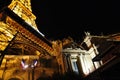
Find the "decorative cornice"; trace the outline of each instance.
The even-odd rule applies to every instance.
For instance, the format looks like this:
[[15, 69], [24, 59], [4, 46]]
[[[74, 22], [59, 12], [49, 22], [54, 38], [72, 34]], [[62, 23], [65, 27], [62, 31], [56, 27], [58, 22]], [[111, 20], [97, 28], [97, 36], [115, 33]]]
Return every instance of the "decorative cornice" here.
[[26, 37], [34, 42], [38, 45], [42, 47], [44, 49], [49, 53], [51, 54], [49, 55], [54, 55], [54, 49], [52, 47], [52, 43], [49, 42], [46, 38], [41, 35], [35, 30], [31, 27], [32, 26], [28, 24], [22, 19], [11, 10], [8, 8], [6, 8], [5, 11], [7, 16], [6, 19], [6, 23], [10, 25], [13, 25], [11, 26], [19, 32], [26, 36]]

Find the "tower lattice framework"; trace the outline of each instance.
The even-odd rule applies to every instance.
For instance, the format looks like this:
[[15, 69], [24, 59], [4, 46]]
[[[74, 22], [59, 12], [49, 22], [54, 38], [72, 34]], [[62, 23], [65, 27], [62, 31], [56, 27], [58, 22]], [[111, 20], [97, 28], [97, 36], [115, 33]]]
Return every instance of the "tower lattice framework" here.
[[[52, 43], [48, 41], [45, 37], [37, 28], [37, 26], [35, 22], [36, 18], [36, 16], [32, 13], [31, 4], [30, 0], [12, 0], [10, 4], [6, 6], [3, 7], [0, 11], [0, 61], [1, 69], [4, 68], [3, 70], [0, 70], [1, 75], [0, 76], [2, 78], [4, 78], [6, 74], [7, 76], [6, 80], [11, 75], [7, 73], [7, 70], [5, 73], [6, 68], [6, 64], [9, 63], [8, 60], [8, 59], [11, 54], [13, 59], [14, 58], [16, 57], [12, 55], [17, 55], [21, 56], [16, 59], [22, 59], [21, 55], [24, 56], [24, 55], [31, 56], [36, 56], [34, 58], [36, 57], [36, 59], [40, 58], [44, 58], [48, 60], [49, 59], [53, 58], [55, 52], [52, 46]], [[31, 73], [30, 73], [27, 79], [29, 80], [31, 79], [30, 77]], [[18, 65], [14, 65], [17, 66], [14, 68], [18, 68]], [[15, 58], [13, 61], [12, 59], [11, 62], [14, 62]], [[9, 55], [9, 56], [5, 56], [5, 55]], [[18, 70], [20, 71], [20, 67]], [[32, 58], [32, 57], [30, 58], [31, 60]], [[15, 71], [14, 69], [13, 72]], [[24, 76], [26, 75], [25, 73]], [[37, 78], [36, 76], [35, 78]]]

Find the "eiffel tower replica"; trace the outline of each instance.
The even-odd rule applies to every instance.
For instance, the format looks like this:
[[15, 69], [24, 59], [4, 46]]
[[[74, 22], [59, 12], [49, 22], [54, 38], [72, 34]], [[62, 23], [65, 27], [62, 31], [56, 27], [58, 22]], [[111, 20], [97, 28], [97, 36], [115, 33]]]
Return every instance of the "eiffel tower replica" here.
[[[10, 1], [6, 0], [2, 0], [8, 5], [3, 5], [2, 9], [0, 11], [0, 66], [0, 79], [3, 80], [36, 80], [41, 76], [52, 76], [53, 74], [58, 72], [58, 65], [57, 61], [54, 56], [55, 52], [52, 46], [53, 46], [51, 42], [47, 40], [43, 34], [39, 31], [35, 22], [36, 18], [36, 17], [32, 12], [31, 8], [31, 4], [30, 0], [14, 0]], [[50, 65], [53, 64], [55, 65]]]

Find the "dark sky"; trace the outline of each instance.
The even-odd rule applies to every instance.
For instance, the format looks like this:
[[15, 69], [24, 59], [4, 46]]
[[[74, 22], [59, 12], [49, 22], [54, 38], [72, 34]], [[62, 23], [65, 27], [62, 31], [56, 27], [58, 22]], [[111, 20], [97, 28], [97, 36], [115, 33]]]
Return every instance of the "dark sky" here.
[[88, 0], [51, 0], [31, 0], [32, 8], [33, 13], [35, 14], [37, 18], [36, 21], [38, 27], [41, 32], [49, 39], [61, 39], [68, 36], [74, 37], [73, 38], [78, 41], [84, 37], [84, 31], [88, 31], [92, 34], [98, 35], [103, 34], [103, 35], [115, 33], [119, 32], [120, 22], [120, 7], [119, 2], [115, 1], [106, 1]]

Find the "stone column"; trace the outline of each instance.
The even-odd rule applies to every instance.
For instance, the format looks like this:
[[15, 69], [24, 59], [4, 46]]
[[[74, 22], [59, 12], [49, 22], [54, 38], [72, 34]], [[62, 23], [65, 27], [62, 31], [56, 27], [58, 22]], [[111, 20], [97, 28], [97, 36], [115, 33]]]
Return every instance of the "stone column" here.
[[71, 61], [71, 57], [70, 56], [72, 55], [68, 54], [67, 55], [66, 57], [67, 59], [68, 71], [68, 72], [72, 72], [72, 68]]
[[79, 57], [83, 54], [81, 54], [77, 56], [77, 63], [79, 74], [80, 75], [82, 76], [80, 77], [84, 77], [85, 75], [83, 71], [81, 58]]

